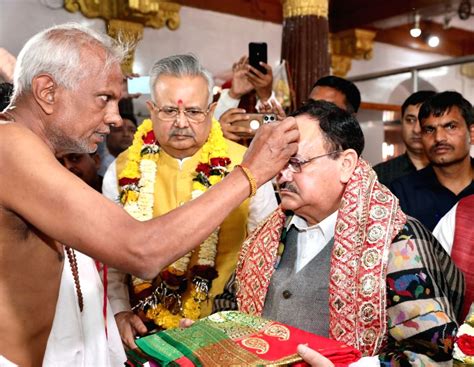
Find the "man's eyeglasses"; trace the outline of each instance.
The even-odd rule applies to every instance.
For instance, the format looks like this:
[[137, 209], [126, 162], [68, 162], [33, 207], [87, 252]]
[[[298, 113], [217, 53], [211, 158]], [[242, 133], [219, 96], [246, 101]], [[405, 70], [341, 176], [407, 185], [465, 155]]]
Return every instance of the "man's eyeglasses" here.
[[157, 115], [160, 120], [167, 121], [175, 121], [182, 110], [188, 120], [197, 123], [201, 123], [205, 120], [208, 113], [209, 113], [209, 108], [205, 111], [198, 108], [188, 108], [181, 110], [179, 108], [170, 106], [157, 107], [155, 103], [153, 103], [154, 108], [157, 112]]
[[295, 157], [291, 157], [287, 165], [291, 172], [296, 173], [298, 173], [302, 172], [302, 166], [307, 164], [317, 159], [337, 153], [344, 151], [340, 149], [334, 151], [317, 156], [311, 158], [306, 160], [300, 160], [299, 158]]

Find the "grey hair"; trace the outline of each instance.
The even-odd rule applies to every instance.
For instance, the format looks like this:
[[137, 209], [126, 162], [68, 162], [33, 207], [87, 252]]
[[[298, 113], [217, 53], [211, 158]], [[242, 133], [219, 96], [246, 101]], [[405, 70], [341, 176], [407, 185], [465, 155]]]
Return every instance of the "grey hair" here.
[[49, 28], [35, 35], [27, 41], [19, 54], [14, 72], [14, 90], [12, 101], [31, 89], [34, 77], [42, 73], [47, 73], [51, 75], [57, 84], [69, 89], [73, 89], [81, 79], [87, 76], [88, 70], [81, 65], [81, 48], [99, 46], [105, 51], [105, 59], [104, 70], [114, 63], [120, 63], [124, 60], [129, 46], [108, 36], [77, 23], [67, 23]]
[[199, 76], [204, 78], [208, 85], [208, 93], [209, 91], [208, 101], [209, 105], [212, 102], [213, 94], [214, 81], [211, 73], [201, 65], [197, 57], [192, 54], [186, 54], [182, 55], [174, 55], [157, 61], [150, 70], [150, 89], [152, 98], [156, 103], [154, 86], [161, 75], [166, 75], [176, 77], [183, 77], [188, 76], [195, 77]]

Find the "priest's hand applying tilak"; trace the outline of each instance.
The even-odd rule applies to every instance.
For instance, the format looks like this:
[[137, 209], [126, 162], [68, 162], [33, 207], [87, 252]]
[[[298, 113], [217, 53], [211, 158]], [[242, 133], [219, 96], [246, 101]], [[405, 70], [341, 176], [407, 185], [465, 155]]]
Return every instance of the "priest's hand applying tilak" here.
[[265, 124], [259, 128], [247, 152], [244, 157], [242, 164], [249, 168], [255, 177], [258, 186], [259, 186], [271, 179], [286, 165], [290, 157], [297, 153], [299, 134], [295, 118], [289, 117], [281, 122]]

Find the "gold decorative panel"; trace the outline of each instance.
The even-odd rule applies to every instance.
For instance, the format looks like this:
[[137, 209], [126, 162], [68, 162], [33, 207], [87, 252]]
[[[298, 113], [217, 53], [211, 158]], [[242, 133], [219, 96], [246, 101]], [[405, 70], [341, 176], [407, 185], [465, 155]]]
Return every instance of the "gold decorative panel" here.
[[332, 74], [338, 76], [342, 77], [346, 76], [350, 69], [351, 69], [351, 65], [352, 59], [351, 57], [332, 54], [331, 55], [331, 64]]
[[317, 15], [315, 16], [321, 17], [328, 18], [328, 0], [282, 0], [283, 14], [284, 18], [300, 16]]
[[351, 67], [351, 60], [354, 59], [360, 60], [361, 59], [368, 60], [372, 58], [373, 54], [373, 44], [376, 33], [372, 31], [360, 29], [352, 29], [330, 35], [330, 41], [331, 65], [334, 75], [345, 76]]
[[460, 69], [461, 75], [465, 76], [469, 78], [474, 78], [474, 62], [470, 62], [472, 63], [461, 64]]
[[120, 38], [128, 44], [133, 45], [129, 49], [128, 53], [121, 65], [123, 74], [131, 74], [133, 70], [134, 55], [135, 47], [138, 43], [143, 37], [143, 33], [144, 27], [142, 24], [124, 21], [122, 20], [112, 19], [108, 21], [107, 28], [107, 33], [112, 37], [116, 39]]
[[74, 12], [80, 11], [83, 15], [89, 18], [102, 18], [107, 21], [115, 19], [138, 23], [155, 28], [160, 28], [166, 25], [169, 29], [174, 30], [178, 28], [180, 23], [180, 18], [179, 13], [181, 6], [175, 3], [161, 0], [69, 0], [65, 0], [64, 5], [67, 11]]
[[[71, 12], [75, 12], [79, 11], [85, 16], [89, 18], [101, 18], [105, 20], [107, 25], [107, 33], [112, 37], [117, 38], [119, 37], [130, 44], [135, 45], [143, 38], [143, 30], [146, 26], [158, 29], [166, 26], [171, 30], [176, 30], [180, 24], [180, 17], [179, 13], [181, 6], [178, 4], [161, 0], [65, 0], [64, 5], [65, 9]], [[129, 54], [122, 65], [122, 69], [124, 73], [132, 73], [135, 48], [131, 48]]]

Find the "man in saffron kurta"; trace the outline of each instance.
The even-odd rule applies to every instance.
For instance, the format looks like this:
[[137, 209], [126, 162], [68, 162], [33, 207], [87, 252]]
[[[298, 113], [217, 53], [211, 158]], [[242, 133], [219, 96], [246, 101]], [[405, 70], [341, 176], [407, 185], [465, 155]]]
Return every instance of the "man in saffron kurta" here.
[[[152, 210], [153, 217], [161, 216], [191, 200], [196, 189], [197, 166], [202, 164], [203, 156], [207, 156], [209, 150], [218, 149], [214, 145], [218, 144], [230, 161], [225, 169], [231, 170], [242, 161], [245, 151], [245, 147], [223, 138], [218, 121], [195, 121], [197, 116], [204, 111], [211, 98], [212, 80], [195, 58], [189, 55], [180, 55], [157, 61], [151, 72], [151, 77], [154, 88], [153, 102], [149, 103], [156, 149], [160, 149], [156, 159], [156, 172], [153, 190], [154, 203]], [[199, 317], [210, 315], [214, 295], [222, 293], [225, 282], [234, 270], [241, 244], [252, 229], [277, 207], [272, 184], [268, 183], [259, 189], [254, 197], [246, 201], [229, 215], [220, 227], [218, 235], [217, 252], [213, 260], [218, 277], [213, 279], [208, 294], [209, 299], [200, 303]], [[111, 269], [109, 273], [109, 297], [124, 343], [130, 347], [134, 347], [133, 336], [146, 330], [141, 322], [131, 311], [126, 274]], [[133, 147], [120, 155], [105, 174], [103, 193], [114, 201], [119, 197], [118, 184], [129, 159], [129, 152]], [[181, 299], [172, 313], [180, 315], [186, 300], [191, 297], [190, 292], [194, 289], [191, 284], [193, 266], [200, 264], [201, 251], [195, 251], [184, 270], [187, 281], [185, 293], [174, 292]], [[155, 287], [149, 282], [134, 279], [131, 291], [137, 295], [135, 302], [142, 300], [151, 293], [158, 283], [159, 290], [165, 284], [171, 284], [162, 273], [162, 279], [155, 281]], [[159, 304], [164, 306], [166, 295], [162, 291]], [[213, 212], [199, 212], [196, 216], [212, 216]], [[206, 112], [210, 114], [215, 105], [211, 104]], [[175, 274], [178, 268], [173, 266], [171, 274]], [[160, 321], [155, 319], [155, 323], [161, 326]], [[213, 175], [207, 178], [212, 183]], [[167, 292], [169, 301], [169, 286]]]
[[[353, 117], [328, 102], [314, 100], [294, 113], [301, 133], [298, 152], [278, 177], [283, 209], [294, 211], [294, 218], [286, 218], [282, 210], [275, 211], [244, 243], [234, 277], [226, 286], [226, 292], [215, 301], [218, 310], [233, 308], [275, 320], [344, 342], [360, 350], [365, 357], [356, 366], [407, 365], [416, 360], [420, 365], [442, 365], [451, 363], [452, 346], [457, 327], [456, 320], [462, 300], [463, 278], [440, 245], [420, 223], [402, 212], [394, 195], [377, 181], [376, 174], [360, 156], [365, 142], [360, 127]], [[318, 364], [314, 366], [331, 366], [330, 362]]]

